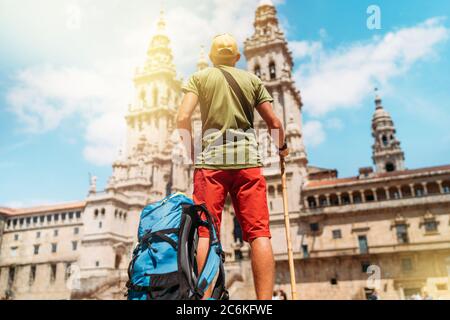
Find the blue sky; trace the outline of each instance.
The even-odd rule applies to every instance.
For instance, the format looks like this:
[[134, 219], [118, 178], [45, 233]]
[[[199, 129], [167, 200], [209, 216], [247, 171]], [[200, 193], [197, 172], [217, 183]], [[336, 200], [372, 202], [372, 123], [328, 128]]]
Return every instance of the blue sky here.
[[[134, 95], [131, 80], [134, 68], [143, 64], [147, 45], [155, 26], [160, 4], [142, 0], [128, 1], [62, 1], [0, 0], [0, 205], [19, 206], [83, 199], [87, 195], [89, 171], [99, 177], [99, 187], [103, 187], [111, 172], [110, 163], [117, 153], [117, 148], [125, 142], [123, 116]], [[338, 169], [341, 176], [355, 175], [359, 167], [371, 165], [371, 139], [370, 124], [373, 111], [373, 87], [379, 86], [386, 110], [392, 114], [405, 155], [408, 169], [450, 163], [450, 110], [450, 59], [449, 22], [446, 17], [450, 11], [450, 3], [445, 0], [424, 1], [304, 0], [275, 1], [296, 62], [296, 79], [303, 96], [305, 136], [310, 164]], [[194, 70], [199, 50], [191, 48], [207, 44], [210, 37], [219, 32], [230, 31], [241, 41], [252, 32], [254, 12], [258, 0], [225, 1], [165, 1], [168, 33], [172, 40], [176, 65], [181, 76], [185, 78]], [[368, 5], [377, 4], [381, 10], [381, 30], [369, 30], [366, 25]]]

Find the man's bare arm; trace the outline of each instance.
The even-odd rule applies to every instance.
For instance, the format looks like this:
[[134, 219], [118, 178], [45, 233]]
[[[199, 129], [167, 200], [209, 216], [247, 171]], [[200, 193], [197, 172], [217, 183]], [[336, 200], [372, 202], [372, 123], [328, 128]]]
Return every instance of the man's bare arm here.
[[270, 131], [271, 136], [273, 137], [276, 145], [279, 150], [284, 145], [285, 141], [285, 135], [282, 123], [276, 115], [273, 110], [272, 104], [269, 102], [264, 102], [256, 107], [256, 109], [266, 123]]
[[192, 161], [194, 161], [194, 148], [193, 144], [192, 131], [191, 118], [194, 111], [198, 103], [198, 96], [192, 92], [188, 92], [184, 97], [181, 105], [178, 111], [177, 118], [177, 129], [179, 130], [180, 136], [182, 140], [186, 150], [190, 156]]

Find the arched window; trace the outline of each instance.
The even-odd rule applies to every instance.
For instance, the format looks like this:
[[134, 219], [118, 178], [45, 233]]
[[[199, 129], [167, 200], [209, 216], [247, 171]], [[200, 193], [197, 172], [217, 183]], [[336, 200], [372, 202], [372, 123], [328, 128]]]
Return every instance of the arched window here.
[[153, 95], [153, 105], [155, 108], [158, 104], [158, 89], [155, 87], [154, 87], [152, 95]]
[[235, 243], [239, 243], [243, 244], [243, 241], [242, 230], [238, 221], [236, 217], [236, 215], [233, 219], [234, 228], [233, 230], [233, 234]]
[[430, 182], [427, 184], [427, 188], [428, 194], [439, 194], [440, 192], [440, 190], [438, 184], [435, 182]]
[[122, 257], [123, 256], [118, 253], [116, 253], [115, 258], [115, 269], [119, 269], [122, 258]]
[[278, 196], [282, 196], [283, 188], [282, 190], [282, 186], [280, 183], [277, 187], [277, 190]]
[[95, 209], [94, 213], [94, 217], [97, 218], [99, 214], [99, 210], [97, 209]]
[[342, 203], [343, 205], [347, 205], [350, 204], [350, 197], [348, 193], [343, 193], [341, 197]]
[[337, 195], [335, 194], [331, 194], [330, 197], [330, 205], [333, 206], [338, 206], [339, 204], [339, 199]]
[[310, 208], [316, 208], [317, 206], [317, 205], [316, 201], [314, 197], [308, 197], [308, 201], [307, 199], [309, 207]]
[[274, 197], [275, 195], [275, 190], [274, 186], [270, 185], [268, 188], [268, 193], [270, 197]]
[[105, 216], [105, 211], [106, 213], [105, 208], [102, 208], [101, 211], [101, 215], [104, 216]]
[[374, 193], [370, 190], [366, 190], [364, 193], [364, 197], [367, 202], [370, 202], [375, 200], [375, 198]]
[[425, 195], [424, 192], [424, 190], [422, 186], [420, 185], [415, 185], [414, 188], [414, 192], [416, 197], [421, 197]]
[[320, 196], [319, 197], [319, 205], [322, 207], [324, 207], [328, 205], [328, 204], [326, 196], [322, 195]]
[[362, 202], [362, 196], [360, 192], [359, 191], [355, 191], [353, 194], [353, 201], [356, 205], [357, 204]]
[[383, 189], [380, 188], [376, 190], [377, 197], [378, 201], [382, 201], [387, 199], [386, 193], [387, 192]]
[[272, 80], [276, 79], [276, 67], [274, 62], [271, 62], [269, 65], [269, 69], [270, 79]]
[[387, 172], [391, 172], [395, 171], [395, 165], [393, 163], [389, 162], [388, 162], [385, 167], [386, 171]]
[[400, 197], [400, 195], [397, 187], [393, 187], [389, 188], [389, 193], [390, 199], [399, 199]]
[[382, 138], [382, 142], [384, 146], [388, 146], [388, 139], [386, 135], [383, 135]]
[[442, 184], [442, 186], [444, 193], [450, 193], [450, 181], [444, 181]]
[[169, 87], [167, 90], [167, 100], [169, 104], [171, 103], [172, 93]]
[[261, 78], [261, 69], [259, 65], [257, 65], [254, 70], [255, 75], [260, 78]]
[[144, 88], [142, 88], [140, 94], [140, 101], [141, 99], [144, 103], [146, 99], [146, 93]]

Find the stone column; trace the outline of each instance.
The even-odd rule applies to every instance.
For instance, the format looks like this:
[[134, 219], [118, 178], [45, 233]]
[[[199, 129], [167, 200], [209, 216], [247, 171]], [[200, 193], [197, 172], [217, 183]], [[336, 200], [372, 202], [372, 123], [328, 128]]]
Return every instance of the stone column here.
[[340, 192], [338, 192], [336, 193], [338, 201], [338, 205], [342, 205], [342, 201], [341, 196], [342, 193]]
[[315, 202], [316, 200], [316, 207], [319, 207], [320, 205], [319, 201], [319, 197], [317, 194], [315, 197], [314, 195]]
[[378, 201], [377, 191], [376, 193], [377, 190], [375, 189], [371, 189], [373, 193], [374, 199], [374, 201]]
[[427, 184], [426, 182], [422, 182], [423, 189], [424, 193], [424, 196], [428, 195], [428, 191]]
[[326, 195], [326, 205], [329, 206], [330, 206], [330, 194], [326, 194], [325, 197]]
[[248, 260], [250, 257], [250, 249], [248, 244], [244, 244], [241, 249], [242, 256], [244, 260]]
[[411, 196], [414, 197], [415, 197], [414, 184], [409, 184], [411, 192]]
[[389, 189], [389, 187], [384, 187], [385, 192], [386, 196], [386, 199], [389, 200], [391, 199]]
[[351, 204], [354, 204], [353, 193], [351, 190], [349, 193], [349, 199]]
[[362, 203], [366, 203], [365, 192], [363, 189], [362, 191], [360, 190], [361, 197], [361, 201]]
[[435, 182], [438, 184], [439, 188], [441, 194], [445, 193], [444, 192], [442, 184], [442, 180], [439, 180]]
[[403, 199], [403, 194], [401, 189], [401, 185], [400, 187], [397, 187], [398, 192], [400, 200], [402, 197]]
[[308, 200], [308, 197], [305, 197], [304, 200], [304, 204], [305, 208], [310, 208]]

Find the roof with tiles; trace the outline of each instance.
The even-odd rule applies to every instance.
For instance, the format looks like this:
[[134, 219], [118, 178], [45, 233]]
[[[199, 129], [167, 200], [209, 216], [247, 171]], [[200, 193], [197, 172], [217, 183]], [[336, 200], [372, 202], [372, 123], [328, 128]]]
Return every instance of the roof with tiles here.
[[8, 216], [19, 216], [39, 213], [48, 212], [62, 211], [66, 210], [81, 209], [85, 207], [86, 203], [85, 201], [80, 201], [76, 202], [72, 202], [50, 205], [16, 209], [10, 208], [0, 207], [0, 214]]
[[417, 174], [428, 173], [435, 173], [441, 171], [450, 171], [450, 165], [445, 165], [443, 166], [439, 166], [407, 170], [391, 172], [383, 173], [375, 173], [374, 175], [367, 178], [361, 179], [357, 176], [345, 178], [341, 178], [325, 180], [313, 180], [308, 182], [306, 188], [312, 188], [330, 186], [336, 186], [348, 183], [360, 181], [363, 182], [369, 182], [372, 180], [383, 178], [392, 177], [408, 176]]

